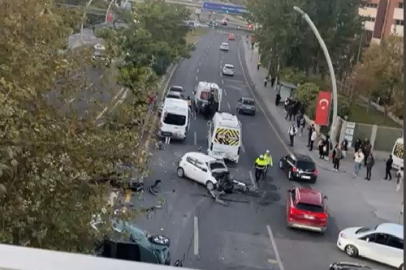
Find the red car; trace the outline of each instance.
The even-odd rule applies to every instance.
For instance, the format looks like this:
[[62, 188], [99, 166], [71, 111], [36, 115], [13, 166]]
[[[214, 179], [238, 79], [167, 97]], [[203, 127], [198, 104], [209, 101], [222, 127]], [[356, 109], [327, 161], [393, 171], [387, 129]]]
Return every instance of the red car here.
[[235, 38], [234, 34], [230, 33], [228, 35], [228, 40], [235, 40]]
[[287, 226], [290, 228], [295, 228], [319, 232], [323, 234], [327, 228], [328, 215], [326, 206], [325, 201], [328, 198], [320, 192], [315, 190], [304, 188], [293, 188], [288, 191], [286, 210]]

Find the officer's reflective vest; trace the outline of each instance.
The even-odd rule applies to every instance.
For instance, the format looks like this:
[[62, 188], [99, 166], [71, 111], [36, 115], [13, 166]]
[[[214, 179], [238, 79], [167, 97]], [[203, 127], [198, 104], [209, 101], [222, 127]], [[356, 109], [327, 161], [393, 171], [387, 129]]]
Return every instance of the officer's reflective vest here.
[[265, 169], [265, 168], [267, 165], [267, 163], [265, 159], [263, 159], [257, 158], [255, 162], [255, 168], [258, 169]]
[[271, 156], [269, 154], [269, 156], [266, 154], [262, 155], [264, 156], [264, 160], [268, 163], [266, 164], [269, 165], [273, 166], [273, 161]]

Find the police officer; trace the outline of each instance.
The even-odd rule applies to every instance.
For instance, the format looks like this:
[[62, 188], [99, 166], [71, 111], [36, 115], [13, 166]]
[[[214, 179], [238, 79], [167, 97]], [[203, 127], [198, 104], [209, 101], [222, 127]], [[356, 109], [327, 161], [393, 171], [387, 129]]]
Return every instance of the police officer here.
[[273, 162], [272, 157], [269, 150], [266, 150], [265, 154], [263, 155], [267, 165], [265, 170], [263, 174], [263, 178], [266, 178], [267, 173], [270, 166], [273, 166]]
[[267, 162], [264, 157], [265, 156], [261, 155], [255, 160], [255, 178], [257, 182], [260, 180], [267, 166]]

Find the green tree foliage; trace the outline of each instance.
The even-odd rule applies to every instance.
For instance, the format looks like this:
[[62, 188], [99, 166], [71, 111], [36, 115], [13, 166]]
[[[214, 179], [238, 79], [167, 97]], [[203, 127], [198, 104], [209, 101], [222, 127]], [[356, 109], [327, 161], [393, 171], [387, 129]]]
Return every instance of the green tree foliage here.
[[363, 94], [368, 97], [380, 98], [383, 102], [386, 112], [392, 112], [399, 116], [403, 117], [403, 89], [404, 85], [403, 76], [403, 50], [404, 46], [402, 37], [392, 36], [382, 42], [381, 45], [373, 44], [364, 52], [362, 60], [356, 67], [352, 75], [350, 83], [353, 91]]
[[[106, 207], [106, 194], [110, 189], [109, 185], [100, 183], [95, 185], [91, 180], [98, 176], [107, 174], [118, 163], [124, 162], [132, 165], [140, 171], [144, 170], [146, 154], [138, 145], [138, 132], [132, 128], [123, 128], [114, 130], [103, 127], [98, 127], [94, 124], [95, 116], [100, 113], [100, 105], [93, 101], [86, 104], [86, 114], [79, 117], [74, 109], [70, 107], [69, 99], [80, 96], [87, 87], [85, 68], [90, 62], [90, 53], [86, 48], [60, 53], [66, 44], [68, 34], [72, 31], [70, 22], [64, 20], [63, 11], [58, 9], [47, 0], [26, 1], [22, 0], [0, 2], [0, 118], [0, 211], [3, 219], [0, 225], [0, 242], [5, 243], [67, 251], [88, 252], [93, 249], [94, 237], [98, 237], [89, 225], [92, 214], [99, 213]], [[140, 67], [138, 79], [143, 83], [148, 80], [142, 77], [144, 69]], [[141, 121], [140, 116], [132, 112], [133, 119]]]
[[261, 54], [264, 60], [271, 61], [271, 73], [275, 74], [276, 67], [280, 64], [282, 68], [287, 67], [294, 67], [306, 71], [307, 75], [314, 74], [327, 74], [327, 65], [324, 56], [316, 38], [307, 23], [292, 9], [295, 5], [300, 7], [308, 14], [315, 24], [324, 40], [328, 48], [338, 75], [340, 75], [349, 68], [358, 50], [359, 38], [362, 27], [362, 20], [358, 14], [358, 8], [361, 0], [344, 0], [322, 1], [296, 0], [275, 1], [263, 0], [247, 1], [247, 8], [249, 12], [246, 16], [248, 20], [260, 25], [259, 29], [256, 29], [255, 38], [258, 42]]
[[288, 67], [281, 70], [279, 73], [280, 80], [283, 81], [289, 82], [294, 84], [297, 85], [304, 83], [306, 80], [306, 76], [305, 72], [295, 68]]

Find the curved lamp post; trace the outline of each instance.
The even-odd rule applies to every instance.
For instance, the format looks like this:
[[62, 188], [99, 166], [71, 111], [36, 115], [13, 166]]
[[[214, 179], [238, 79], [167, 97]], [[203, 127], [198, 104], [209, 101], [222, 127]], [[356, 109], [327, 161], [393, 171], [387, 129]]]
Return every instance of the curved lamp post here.
[[111, 0], [108, 6], [105, 17], [105, 23], [108, 23], [108, 19], [111, 7], [112, 7], [113, 3], [117, 2], [117, 0]]
[[308, 15], [302, 10], [298, 7], [294, 5], [294, 10], [299, 13], [302, 17], [308, 23], [316, 37], [322, 49], [326, 59], [328, 66], [331, 79], [332, 88], [333, 96], [333, 119], [330, 134], [334, 144], [335, 146], [336, 140], [337, 117], [338, 106], [337, 93], [337, 88], [335, 75], [333, 65], [327, 48], [324, 41], [320, 35], [316, 27]]

